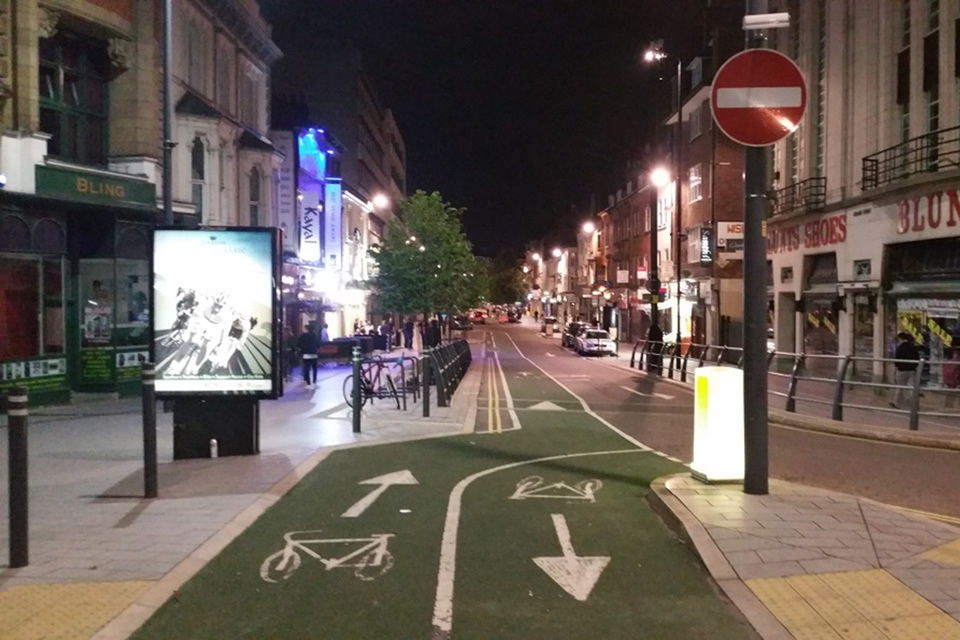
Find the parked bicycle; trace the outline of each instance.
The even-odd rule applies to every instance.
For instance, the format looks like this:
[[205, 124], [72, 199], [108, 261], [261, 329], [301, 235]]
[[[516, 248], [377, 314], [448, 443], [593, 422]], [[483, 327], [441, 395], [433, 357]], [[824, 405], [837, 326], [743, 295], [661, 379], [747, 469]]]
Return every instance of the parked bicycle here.
[[[360, 387], [360, 408], [364, 406], [368, 400], [372, 403], [374, 399], [385, 399], [392, 398], [396, 404], [397, 409], [401, 409], [401, 398], [388, 365], [383, 359], [378, 358], [364, 361], [361, 366]], [[350, 374], [344, 379], [343, 392], [345, 401], [349, 407], [353, 408], [353, 395], [354, 375]]]

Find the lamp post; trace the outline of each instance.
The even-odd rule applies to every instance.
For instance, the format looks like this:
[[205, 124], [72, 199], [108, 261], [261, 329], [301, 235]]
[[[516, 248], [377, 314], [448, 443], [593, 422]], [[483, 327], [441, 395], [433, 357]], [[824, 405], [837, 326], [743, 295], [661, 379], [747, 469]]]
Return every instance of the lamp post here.
[[[678, 56], [674, 56], [676, 63], [676, 86], [677, 124], [674, 139], [674, 154], [675, 176], [676, 183], [674, 211], [674, 263], [676, 290], [676, 316], [677, 320], [676, 333], [676, 346], [680, 349], [681, 341], [680, 303], [682, 298], [680, 285], [681, 281], [681, 158], [682, 132], [682, 61]], [[657, 41], [644, 55], [644, 60], [649, 63], [665, 59], [671, 56], [662, 50], [662, 41]]]
[[659, 293], [661, 285], [659, 278], [659, 248], [658, 243], [659, 227], [657, 219], [657, 196], [660, 190], [671, 182], [670, 172], [666, 168], [660, 167], [653, 170], [650, 175], [650, 182], [656, 188], [651, 205], [653, 221], [651, 226], [650, 249], [651, 264], [647, 287], [651, 294], [651, 327], [658, 324], [658, 313]]
[[165, 225], [173, 225], [174, 221], [172, 206], [172, 150], [175, 145], [172, 139], [173, 97], [171, 61], [172, 55], [172, 0], [165, 0], [164, 7], [163, 43], [162, 58], [163, 82], [163, 111], [162, 126], [163, 132], [162, 167], [162, 175], [163, 187], [162, 196]]

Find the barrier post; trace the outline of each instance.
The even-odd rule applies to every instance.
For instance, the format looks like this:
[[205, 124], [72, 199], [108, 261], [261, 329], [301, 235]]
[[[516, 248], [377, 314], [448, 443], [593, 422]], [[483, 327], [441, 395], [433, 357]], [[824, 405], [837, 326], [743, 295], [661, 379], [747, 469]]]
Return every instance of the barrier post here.
[[362, 358], [361, 354], [361, 350], [359, 346], [352, 347], [352, 364], [353, 374], [352, 397], [353, 412], [352, 413], [352, 429], [354, 433], [361, 433], [361, 427], [361, 362]]
[[421, 359], [422, 379], [422, 385], [423, 417], [430, 417], [430, 387], [432, 371], [429, 357], [430, 349], [428, 348], [423, 351]]
[[28, 490], [28, 411], [27, 407], [28, 391], [26, 387], [13, 387], [7, 396], [8, 432], [9, 514], [9, 568], [18, 568], [27, 566], [29, 561]]
[[847, 371], [852, 358], [850, 355], [846, 355], [838, 364], [837, 379], [837, 384], [835, 390], [832, 411], [832, 420], [843, 421], [843, 407], [844, 383]]
[[144, 472], [144, 497], [148, 499], [156, 498], [158, 494], [157, 433], [156, 422], [155, 367], [153, 363], [148, 362], [142, 364], [141, 374], [142, 378], [142, 417], [143, 439]]
[[921, 378], [926, 362], [925, 358], [921, 357], [919, 361], [918, 366], [913, 377], [909, 422], [909, 430], [914, 431], [919, 431], [919, 412], [920, 386]]

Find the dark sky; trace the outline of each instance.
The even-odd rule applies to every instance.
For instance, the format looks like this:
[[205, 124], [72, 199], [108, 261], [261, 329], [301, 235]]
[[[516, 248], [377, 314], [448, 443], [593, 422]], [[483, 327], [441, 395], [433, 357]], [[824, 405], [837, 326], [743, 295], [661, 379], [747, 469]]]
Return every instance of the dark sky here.
[[650, 40], [663, 38], [667, 49], [680, 52], [686, 61], [700, 49], [703, 0], [262, 0], [265, 15], [274, 24], [274, 38], [291, 60], [300, 53], [293, 44], [315, 38], [349, 39], [359, 48], [383, 104], [393, 110], [407, 149], [408, 190], [438, 190], [450, 203], [467, 208], [466, 228], [479, 253], [492, 254], [504, 246], [515, 249], [565, 224], [571, 229], [587, 210], [591, 192], [601, 204], [611, 190], [624, 185], [627, 163], [640, 157], [641, 144], [654, 139], [655, 126], [668, 112], [673, 64], [651, 67], [639, 61]]

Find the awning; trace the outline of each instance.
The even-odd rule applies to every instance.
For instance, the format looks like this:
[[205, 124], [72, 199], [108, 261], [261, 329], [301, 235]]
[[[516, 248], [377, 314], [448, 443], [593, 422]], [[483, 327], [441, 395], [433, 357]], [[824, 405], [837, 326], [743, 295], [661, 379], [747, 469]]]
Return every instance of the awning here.
[[960, 280], [942, 280], [940, 281], [897, 281], [893, 282], [890, 290], [885, 293], [889, 296], [896, 297], [941, 296], [955, 296], [960, 295]]

